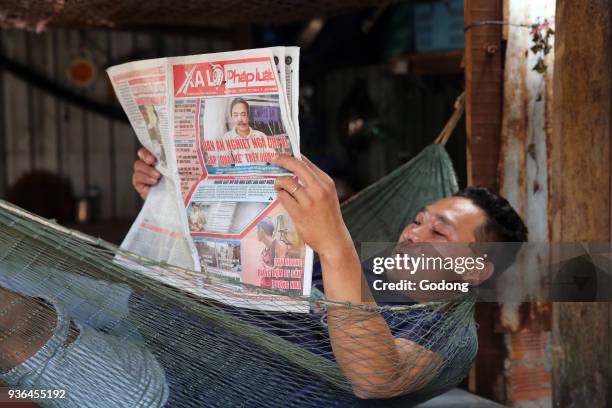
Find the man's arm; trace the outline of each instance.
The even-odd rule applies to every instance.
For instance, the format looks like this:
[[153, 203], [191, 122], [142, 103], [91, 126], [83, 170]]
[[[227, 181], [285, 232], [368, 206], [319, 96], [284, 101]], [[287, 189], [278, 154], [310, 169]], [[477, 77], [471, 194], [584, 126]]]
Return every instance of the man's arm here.
[[[415, 391], [427, 384], [440, 368], [442, 359], [439, 355], [407, 339], [394, 338], [386, 322], [380, 314], [363, 308], [331, 305], [328, 310], [328, 325], [331, 343], [338, 365], [351, 383], [355, 395], [361, 398], [387, 398]], [[350, 235], [342, 219], [339, 205], [333, 182], [329, 176], [305, 159], [301, 161], [287, 156], [279, 156], [273, 163], [292, 170], [304, 185], [296, 190], [297, 182], [293, 177], [279, 177], [276, 185], [281, 202], [292, 218], [299, 234], [319, 255], [322, 267], [326, 298], [331, 301], [373, 306], [373, 301], [362, 298], [361, 277], [361, 266]]]
[[[328, 326], [332, 347], [338, 364], [351, 383], [356, 396], [363, 398], [387, 398], [415, 391], [425, 386], [432, 379], [443, 362], [439, 355], [407, 339], [393, 337], [387, 323], [379, 313], [365, 309], [342, 306], [328, 306]], [[338, 245], [338, 252], [322, 256], [321, 260], [326, 298], [333, 301], [373, 306], [374, 302], [363, 298], [361, 283], [361, 265], [351, 241], [342, 246]]]

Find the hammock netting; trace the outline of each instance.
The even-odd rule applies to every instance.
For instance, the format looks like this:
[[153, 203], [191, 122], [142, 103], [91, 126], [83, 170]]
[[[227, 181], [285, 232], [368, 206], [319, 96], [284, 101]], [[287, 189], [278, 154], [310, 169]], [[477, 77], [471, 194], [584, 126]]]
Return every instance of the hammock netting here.
[[[39, 405], [56, 407], [195, 407], [210, 406], [233, 407], [263, 407], [402, 406], [408, 406], [450, 389], [465, 377], [477, 351], [472, 299], [455, 299], [442, 302], [372, 307], [333, 303], [320, 296], [297, 298], [310, 304], [310, 314], [283, 311], [283, 300], [271, 300], [279, 311], [262, 311], [226, 305], [214, 298], [201, 298], [132, 270], [114, 261], [120, 250], [112, 244], [60, 227], [0, 200], [0, 382], [13, 387], [66, 390], [66, 398], [39, 400]], [[343, 214], [357, 246], [368, 241], [395, 241], [400, 231], [424, 205], [455, 192], [457, 187], [452, 165], [443, 147], [435, 143], [398, 169], [343, 205]], [[395, 338], [401, 338], [410, 358], [400, 367], [371, 367], [371, 356], [392, 351], [371, 346], [384, 329], [367, 331], [363, 323], [382, 316]], [[226, 283], [222, 278], [152, 263], [133, 254], [121, 252], [121, 256], [162, 275], [197, 276], [222, 289]], [[352, 361], [352, 381], [335, 359], [339, 352]], [[368, 399], [356, 398], [355, 384], [370, 385]], [[397, 371], [406, 374], [398, 385]], [[330, 331], [339, 341], [330, 343]]]

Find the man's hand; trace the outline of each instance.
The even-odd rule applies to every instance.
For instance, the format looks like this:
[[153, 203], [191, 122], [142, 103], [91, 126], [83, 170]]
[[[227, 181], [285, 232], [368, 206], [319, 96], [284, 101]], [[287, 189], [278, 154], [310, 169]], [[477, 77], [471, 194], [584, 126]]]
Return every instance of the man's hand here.
[[286, 155], [282, 155], [273, 159], [272, 163], [290, 170], [297, 178], [290, 176], [278, 177], [275, 185], [280, 201], [292, 219], [299, 235], [319, 256], [323, 272], [323, 280], [327, 299], [341, 302], [362, 303], [361, 276], [361, 266], [352, 239], [342, 218], [339, 202], [333, 180], [325, 173], [304, 157], [300, 160]]
[[352, 248], [352, 240], [342, 218], [339, 202], [333, 180], [304, 156], [301, 160], [285, 155], [281, 155], [273, 159], [272, 163], [287, 169], [294, 173], [299, 180], [289, 176], [278, 177], [275, 185], [280, 201], [291, 217], [296, 227], [297, 232], [304, 241], [317, 252], [322, 260], [335, 255], [349, 246]]
[[161, 176], [159, 172], [154, 167], [156, 159], [154, 155], [145, 148], [140, 148], [138, 151], [138, 158], [134, 163], [134, 171], [132, 181], [134, 187], [143, 200], [148, 196], [150, 188], [158, 183]]

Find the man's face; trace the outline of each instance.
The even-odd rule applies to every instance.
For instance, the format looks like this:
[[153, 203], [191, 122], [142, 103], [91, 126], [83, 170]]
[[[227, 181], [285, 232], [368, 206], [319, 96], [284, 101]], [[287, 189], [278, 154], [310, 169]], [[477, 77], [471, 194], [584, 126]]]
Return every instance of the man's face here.
[[399, 243], [436, 243], [451, 242], [470, 243], [476, 241], [475, 230], [486, 222], [487, 218], [485, 213], [470, 200], [462, 197], [448, 197], [433, 203], [423, 208], [417, 215], [413, 222], [405, 227], [400, 236]]
[[[413, 223], [405, 227], [400, 236], [399, 243], [404, 245], [398, 245], [399, 253], [406, 253], [415, 256], [423, 254], [434, 257], [458, 257], [475, 256], [468, 245], [435, 245], [435, 244], [456, 243], [467, 244], [476, 242], [475, 231], [487, 221], [487, 215], [470, 200], [462, 197], [450, 197], [442, 199], [427, 206], [418, 213]], [[477, 285], [489, 278], [493, 271], [492, 264], [486, 262], [487, 267], [481, 270], [474, 270], [475, 272], [464, 272], [459, 278]], [[423, 269], [412, 277], [434, 280], [451, 279], [459, 277], [453, 272]], [[412, 245], [414, 244], [432, 244], [434, 245]]]
[[231, 112], [232, 122], [234, 126], [238, 130], [242, 132], [248, 132], [249, 126], [249, 115], [247, 107], [244, 103], [238, 103], [233, 106]]

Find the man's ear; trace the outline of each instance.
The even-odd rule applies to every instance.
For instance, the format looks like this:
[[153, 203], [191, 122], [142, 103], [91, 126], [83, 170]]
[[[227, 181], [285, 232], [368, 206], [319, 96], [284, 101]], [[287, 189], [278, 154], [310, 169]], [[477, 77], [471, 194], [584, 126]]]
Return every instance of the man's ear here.
[[462, 276], [462, 280], [468, 282], [472, 286], [478, 286], [486, 281], [493, 275], [495, 268], [493, 262], [484, 262], [484, 269], [476, 269], [466, 270]]

